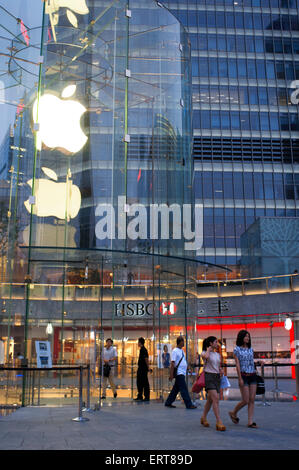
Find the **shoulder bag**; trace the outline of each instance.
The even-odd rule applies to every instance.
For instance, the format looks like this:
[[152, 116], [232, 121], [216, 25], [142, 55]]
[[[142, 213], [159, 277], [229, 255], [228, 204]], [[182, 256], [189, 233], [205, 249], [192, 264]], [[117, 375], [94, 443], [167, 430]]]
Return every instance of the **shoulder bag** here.
[[204, 369], [199, 376], [197, 378], [192, 387], [192, 392], [195, 393], [200, 393], [200, 392], [205, 386], [205, 378]]

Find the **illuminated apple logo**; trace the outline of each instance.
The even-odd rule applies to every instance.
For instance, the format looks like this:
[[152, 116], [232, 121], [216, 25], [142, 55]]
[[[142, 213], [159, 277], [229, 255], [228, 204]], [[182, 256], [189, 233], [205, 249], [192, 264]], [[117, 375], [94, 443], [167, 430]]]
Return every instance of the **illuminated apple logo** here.
[[33, 107], [33, 119], [34, 123], [38, 123], [39, 127], [37, 133], [37, 147], [40, 151], [42, 143], [47, 147], [52, 149], [56, 148], [67, 154], [73, 154], [81, 150], [87, 141], [87, 137], [81, 129], [80, 119], [86, 109], [82, 104], [77, 101], [69, 99], [76, 91], [76, 85], [69, 85], [62, 92], [62, 99], [51, 93], [46, 93], [39, 98], [35, 100]]
[[86, 0], [47, 0], [46, 5], [46, 14], [50, 14], [50, 20], [52, 27], [58, 25], [59, 15], [59, 8], [66, 8], [67, 17], [70, 23], [76, 28], [78, 27], [78, 23], [76, 15], [72, 12], [83, 15], [84, 15], [90, 12], [86, 4]]
[[[81, 195], [79, 187], [72, 184], [70, 172], [67, 178], [67, 182], [61, 183], [57, 183], [57, 175], [53, 170], [43, 167], [42, 170], [51, 180], [43, 178], [37, 179], [35, 181], [35, 197], [33, 213], [40, 217], [45, 217], [54, 216], [60, 219], [66, 219], [68, 220], [77, 216], [81, 205]], [[24, 203], [25, 206], [28, 212], [31, 212], [31, 205], [28, 198]], [[32, 179], [26, 183], [32, 188]]]

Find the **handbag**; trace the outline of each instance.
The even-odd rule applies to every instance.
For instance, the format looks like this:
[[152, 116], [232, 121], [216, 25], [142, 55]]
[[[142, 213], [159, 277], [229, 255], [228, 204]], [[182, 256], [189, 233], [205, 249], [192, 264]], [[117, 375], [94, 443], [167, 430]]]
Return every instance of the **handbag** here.
[[184, 354], [182, 351], [182, 356], [176, 367], [174, 367], [173, 376], [175, 379], [177, 376], [178, 368], [184, 356]]
[[265, 383], [263, 377], [259, 376], [261, 375], [256, 375], [257, 383], [256, 395], [261, 395], [265, 394]]
[[192, 387], [192, 392], [195, 393], [200, 393], [200, 392], [205, 386], [205, 375], [203, 370], [200, 375], [197, 378]]
[[224, 389], [232, 387], [231, 386], [231, 385], [227, 377], [228, 376], [223, 375], [221, 378], [220, 385], [220, 389]]
[[103, 371], [103, 376], [108, 378], [110, 373], [111, 367], [109, 364], [104, 364]]

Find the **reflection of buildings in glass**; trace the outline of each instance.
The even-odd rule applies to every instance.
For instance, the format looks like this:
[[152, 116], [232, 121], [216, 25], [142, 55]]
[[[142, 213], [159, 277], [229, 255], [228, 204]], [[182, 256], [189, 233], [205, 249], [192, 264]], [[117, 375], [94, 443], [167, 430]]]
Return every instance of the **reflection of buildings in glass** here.
[[12, 162], [12, 154], [13, 136], [13, 132], [11, 128], [9, 128], [6, 133], [4, 137], [0, 146], [0, 179], [2, 179], [7, 180], [9, 177], [9, 173], [8, 173], [11, 168]]
[[[178, 9], [172, 1], [165, 3], [188, 29], [192, 47], [193, 106], [195, 175], [196, 200], [204, 202], [204, 255], [206, 260], [235, 265], [240, 259], [240, 235], [259, 216], [298, 216], [297, 199], [291, 195], [296, 189], [297, 167], [291, 166], [299, 161], [298, 133], [299, 128], [297, 107], [290, 104], [290, 83], [299, 76], [299, 68], [297, 58], [299, 51], [299, 42], [296, 36], [299, 28], [295, 2], [277, 2], [243, 0], [234, 5], [234, 11], [227, 9], [228, 2], [217, 2], [217, 8], [210, 5], [207, 10], [202, 4], [198, 9], [194, 4]], [[290, 10], [278, 11], [279, 7], [287, 5]], [[215, 231], [207, 228], [215, 224]], [[251, 12], [245, 7], [252, 7]]]
[[[8, 303], [11, 309], [11, 332], [17, 348], [23, 348], [25, 313], [30, 321], [27, 356], [32, 359], [32, 339], [46, 340], [46, 326], [50, 319], [53, 325], [53, 355], [55, 361], [93, 362], [104, 338], [113, 337], [119, 355], [118, 374], [129, 382], [138, 356], [137, 339], [143, 336], [153, 364], [157, 363], [157, 343], [167, 337], [167, 344], [175, 345], [176, 336], [187, 332], [190, 362], [197, 349], [201, 351], [202, 331], [199, 338], [193, 324], [198, 302], [192, 301], [194, 277], [192, 267], [175, 258], [137, 256], [133, 252], [183, 255], [181, 242], [176, 240], [122, 239], [98, 239], [95, 234], [95, 226], [99, 219], [94, 210], [100, 204], [111, 203], [117, 212], [117, 197], [125, 195], [128, 204], [191, 203], [192, 165], [189, 150], [191, 143], [191, 112], [188, 76], [189, 53], [187, 37], [172, 15], [155, 3], [143, 1], [132, 8], [131, 17], [126, 16], [126, 4], [118, 1], [107, 9], [102, 2], [89, 0], [89, 15], [77, 14], [78, 27], [72, 26], [65, 8], [60, 8], [54, 41], [50, 23], [44, 50], [44, 63], [42, 67], [42, 92], [51, 91], [59, 97], [67, 85], [76, 83], [76, 99], [87, 109], [79, 122], [88, 139], [84, 147], [70, 156], [58, 148], [43, 147], [36, 155], [35, 180], [46, 179], [42, 168], [48, 168], [57, 175], [57, 184], [72, 182], [81, 192], [81, 208], [74, 217], [42, 216], [34, 210], [32, 215], [23, 207], [32, 192], [27, 182], [33, 178], [34, 158], [31, 105], [34, 101], [36, 76], [28, 74], [22, 78], [31, 92], [25, 98], [26, 105], [15, 129], [14, 147], [23, 146], [26, 157], [19, 160], [17, 212], [19, 246], [12, 276], [20, 285], [13, 285], [13, 300], [5, 290], [4, 325], [9, 324]], [[298, 159], [299, 137], [296, 132], [296, 112], [290, 109], [288, 82], [299, 46], [297, 39], [277, 29], [277, 11], [264, 13], [256, 2], [252, 11], [244, 10], [240, 3], [232, 11], [220, 2], [205, 9], [202, 2], [199, 8], [189, 2], [187, 11], [183, 3], [174, 12], [189, 28], [192, 51], [194, 126], [195, 189], [197, 202], [204, 202], [205, 241], [202, 260], [236, 266], [241, 254], [240, 237], [244, 230], [261, 215], [292, 215], [298, 190], [296, 176], [291, 165]], [[153, 300], [158, 303], [176, 301], [176, 315], [154, 318], [114, 316], [116, 302], [141, 302]], [[29, 31], [32, 44], [39, 46], [40, 29]], [[207, 280], [218, 275], [207, 264], [202, 275]], [[20, 258], [26, 266], [30, 243], [30, 271], [17, 268]], [[223, 338], [233, 344], [235, 326]], [[287, 353], [287, 335], [281, 332], [284, 342], [281, 350]], [[265, 326], [260, 338], [266, 345], [268, 332]], [[18, 157], [15, 148], [11, 161], [17, 169]], [[269, 348], [259, 344], [259, 354], [269, 353]], [[27, 50], [28, 56], [40, 48], [35, 46]], [[61, 196], [61, 209], [71, 201], [69, 193], [65, 205]], [[30, 286], [25, 290], [24, 277]], [[293, 12], [291, 24], [296, 25]], [[107, 253], [97, 249], [115, 250]], [[243, 6], [252, 6], [248, 0]], [[217, 328], [211, 334], [219, 335]], [[131, 36], [126, 36], [127, 26]]]
[[[111, 319], [115, 299], [125, 295], [123, 287], [132, 276], [129, 299], [157, 295], [151, 286], [152, 280], [157, 275], [152, 258], [133, 259], [128, 253], [95, 254], [89, 250], [96, 248], [115, 249], [144, 252], [156, 251], [178, 255], [182, 254], [182, 241], [166, 240], [154, 247], [148, 238], [139, 240], [128, 240], [126, 233], [118, 239], [98, 239], [95, 233], [96, 209], [100, 203], [110, 204], [117, 211], [118, 196], [124, 196], [127, 203], [141, 203], [148, 207], [150, 203], [166, 204], [191, 202], [191, 186], [183, 184], [190, 179], [191, 167], [190, 141], [191, 134], [190, 117], [184, 108], [184, 103], [190, 107], [188, 75], [188, 43], [181, 26], [167, 10], [149, 2], [152, 15], [144, 14], [143, 8], [136, 7], [130, 20], [121, 1], [103, 10], [101, 2], [94, 2], [91, 17], [77, 15], [78, 27], [70, 28], [66, 9], [60, 9], [54, 22], [55, 38], [50, 23], [43, 54], [41, 97], [36, 102], [36, 91], [27, 73], [26, 84], [33, 90], [24, 97], [25, 106], [15, 129], [15, 141], [19, 141], [27, 152], [26, 159], [18, 160], [17, 151], [13, 156], [21, 185], [12, 190], [17, 196], [14, 216], [18, 216], [19, 238], [22, 254], [30, 256], [30, 264], [26, 279], [30, 286], [27, 290], [28, 300], [21, 299], [10, 307], [23, 311], [23, 319], [30, 317], [34, 325], [38, 319], [48, 322], [50, 317], [54, 328], [54, 355], [57, 360], [67, 360], [70, 347], [67, 327], [61, 329], [56, 325], [72, 323], [78, 330], [90, 322], [95, 328], [99, 321], [98, 301], [103, 303], [102, 313], [107, 324], [105, 331], [113, 326], [111, 333], [114, 337], [120, 328], [124, 329], [123, 319]], [[86, 109], [79, 123], [88, 140], [82, 149], [76, 150], [64, 142], [69, 116], [62, 117], [63, 110], [75, 99]], [[153, 328], [152, 319], [135, 321], [136, 333], [150, 339]], [[80, 211], [73, 210], [72, 205], [77, 187], [81, 196]], [[132, 361], [136, 352], [131, 342], [136, 340], [131, 325], [125, 327], [131, 332], [126, 347], [132, 346]], [[29, 36], [33, 44], [38, 42], [37, 30]], [[72, 96], [66, 92], [75, 81], [76, 91]], [[35, 150], [32, 146], [35, 133], [40, 142]], [[27, 342], [27, 356], [31, 357], [31, 337]], [[171, 270], [181, 272], [183, 268], [173, 265]], [[76, 352], [76, 361], [87, 355]], [[60, 108], [47, 109], [43, 105], [52, 106], [51, 102]], [[146, 284], [136, 291], [136, 285], [141, 282]], [[37, 107], [32, 116], [32, 105], [35, 101]], [[154, 21], [156, 28], [150, 28], [149, 21]], [[40, 326], [41, 339], [46, 334]], [[168, 262], [161, 259], [158, 266]]]

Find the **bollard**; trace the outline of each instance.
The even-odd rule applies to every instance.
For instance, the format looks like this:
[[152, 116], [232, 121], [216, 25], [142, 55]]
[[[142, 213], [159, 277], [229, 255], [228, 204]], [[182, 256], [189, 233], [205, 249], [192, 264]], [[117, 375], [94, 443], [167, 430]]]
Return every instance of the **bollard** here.
[[87, 406], [83, 408], [82, 412], [93, 412], [93, 411], [90, 407], [90, 364], [88, 364], [87, 367]]
[[83, 405], [82, 396], [83, 377], [83, 370], [82, 366], [80, 366], [79, 373], [79, 416], [75, 418], [71, 419], [76, 422], [82, 422], [89, 421], [89, 419], [84, 417], [82, 417], [82, 403]]

